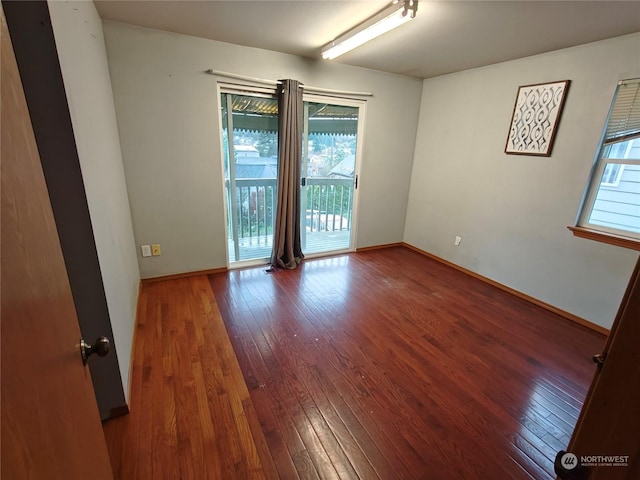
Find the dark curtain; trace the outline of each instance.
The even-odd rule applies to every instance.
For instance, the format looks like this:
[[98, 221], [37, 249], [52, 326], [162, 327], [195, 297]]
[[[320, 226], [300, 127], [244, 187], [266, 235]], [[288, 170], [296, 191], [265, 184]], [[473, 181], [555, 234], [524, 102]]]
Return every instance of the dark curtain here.
[[278, 180], [276, 218], [274, 227], [273, 246], [271, 257], [271, 265], [275, 268], [295, 269], [304, 257], [301, 248], [300, 223], [300, 168], [302, 152], [303, 106], [301, 83], [295, 80], [282, 80], [278, 88], [278, 108], [279, 120], [278, 143]]

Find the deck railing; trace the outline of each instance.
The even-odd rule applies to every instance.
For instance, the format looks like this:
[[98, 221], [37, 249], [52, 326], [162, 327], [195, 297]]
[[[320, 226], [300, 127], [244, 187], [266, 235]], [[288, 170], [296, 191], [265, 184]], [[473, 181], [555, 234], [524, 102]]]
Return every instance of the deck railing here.
[[336, 231], [351, 230], [352, 206], [354, 180], [347, 178], [343, 179], [339, 178], [307, 177], [305, 181], [306, 185], [301, 198], [301, 210], [306, 212], [306, 225], [304, 230], [312, 232], [319, 231]]
[[[273, 218], [276, 202], [277, 180], [273, 179], [236, 179], [235, 199], [228, 202], [228, 221], [230, 222], [228, 230], [231, 238], [246, 238], [264, 242], [267, 235], [272, 234]], [[226, 183], [228, 200], [232, 200], [229, 180], [227, 178]], [[233, 204], [237, 205], [235, 210]]]
[[[227, 201], [228, 233], [236, 246], [241, 238], [251, 245], [264, 245], [271, 242], [277, 197], [277, 179], [243, 179], [235, 179], [235, 201]], [[301, 230], [304, 236], [306, 232], [343, 231], [351, 228], [354, 181], [348, 178], [307, 177], [301, 193], [301, 210], [306, 212], [306, 220]], [[227, 178], [226, 184], [228, 200], [232, 200], [230, 183]]]

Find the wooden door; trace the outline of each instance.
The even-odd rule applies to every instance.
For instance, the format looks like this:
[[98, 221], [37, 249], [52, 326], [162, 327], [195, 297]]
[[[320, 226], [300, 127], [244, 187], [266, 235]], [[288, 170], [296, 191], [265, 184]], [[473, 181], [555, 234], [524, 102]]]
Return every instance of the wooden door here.
[[82, 478], [109, 479], [113, 477], [89, 372], [82, 364], [79, 349], [80, 331], [29, 115], [3, 11], [1, 17], [1, 238], [1, 468], [3, 479], [77, 479]]
[[597, 370], [568, 448], [569, 458], [562, 459], [562, 451], [556, 462], [556, 471], [560, 479], [593, 480], [636, 480], [640, 478], [640, 262], [639, 258], [629, 283], [602, 355], [604, 360]]

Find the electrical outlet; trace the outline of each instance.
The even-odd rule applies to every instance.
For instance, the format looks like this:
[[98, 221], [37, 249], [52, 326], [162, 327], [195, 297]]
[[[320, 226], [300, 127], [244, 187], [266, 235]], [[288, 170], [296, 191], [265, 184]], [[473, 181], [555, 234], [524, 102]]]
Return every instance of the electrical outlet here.
[[148, 257], [152, 256], [151, 248], [150, 245], [143, 245], [141, 246], [142, 256], [144, 257]]
[[457, 246], [459, 246], [461, 242], [461, 238], [460, 236], [456, 236], [454, 241], [454, 245]]
[[152, 244], [151, 246], [151, 250], [152, 256], [159, 256], [161, 255], [161, 251], [160, 244]]

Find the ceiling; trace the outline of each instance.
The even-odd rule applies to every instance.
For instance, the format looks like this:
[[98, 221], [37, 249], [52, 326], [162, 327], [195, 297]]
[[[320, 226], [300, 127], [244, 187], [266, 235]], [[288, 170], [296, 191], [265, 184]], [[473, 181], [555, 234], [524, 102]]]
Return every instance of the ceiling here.
[[[640, 31], [640, 0], [568, 1], [503, 1], [419, 0], [418, 13], [415, 20], [333, 61], [340, 63], [422, 78], [426, 78], [496, 63]], [[391, 0], [352, 1], [348, 0], [248, 1], [244, 0], [224, 1], [164, 1], [145, 0], [113, 1], [94, 1], [101, 17], [105, 19], [312, 58], [320, 58], [320, 48], [387, 5]]]

